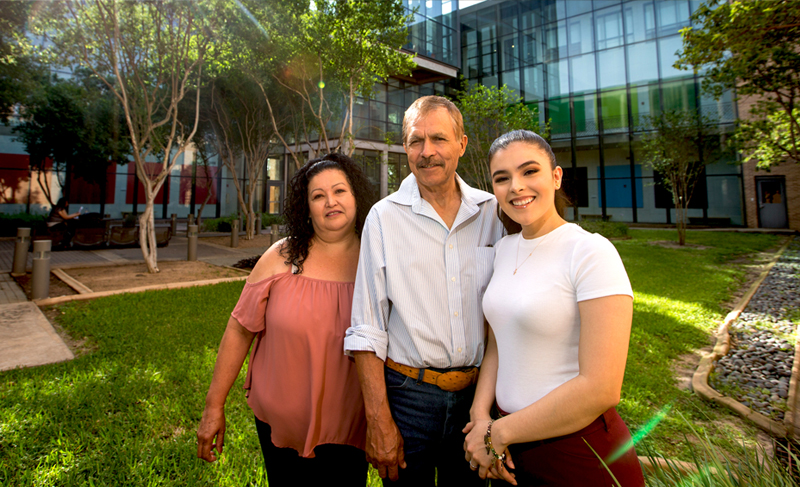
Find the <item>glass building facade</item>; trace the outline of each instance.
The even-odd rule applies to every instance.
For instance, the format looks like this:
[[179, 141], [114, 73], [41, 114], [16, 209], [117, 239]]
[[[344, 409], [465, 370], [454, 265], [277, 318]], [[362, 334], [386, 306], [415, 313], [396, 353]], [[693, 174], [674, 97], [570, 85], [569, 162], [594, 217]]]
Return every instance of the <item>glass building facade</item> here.
[[[690, 15], [701, 3], [697, 0], [544, 0], [467, 2], [407, 0], [407, 10], [415, 12], [406, 49], [423, 58], [454, 67], [468, 82], [486, 85], [505, 85], [515, 91], [531, 109], [538, 110], [541, 124], [550, 123], [550, 140], [560, 165], [565, 169], [567, 190], [578, 210], [568, 209], [568, 218], [604, 218], [622, 222], [671, 223], [675, 218], [671, 195], [659, 183], [660, 177], [642, 163], [641, 137], [649, 131], [645, 118], [667, 110], [696, 110], [717, 120], [721, 138], [732, 130], [737, 108], [729, 92], [720, 101], [701, 92], [702, 75], [673, 68], [682, 45], [679, 30], [690, 25]], [[379, 134], [399, 134], [404, 110], [418, 96], [433, 94], [453, 96], [460, 85], [459, 79], [452, 78], [420, 85], [393, 79], [379, 86], [373, 99], [360, 101], [365, 108], [359, 114], [362, 129], [357, 138], [379, 140]], [[691, 200], [689, 215], [693, 220], [744, 225], [741, 171], [733, 159], [708, 164]], [[389, 192], [407, 171], [395, 162], [397, 168], [390, 170]]]
[[[400, 140], [404, 111], [417, 97], [436, 94], [454, 97], [463, 77], [470, 83], [509, 86], [530, 108], [538, 111], [541, 124], [549, 124], [549, 138], [559, 163], [565, 171], [565, 188], [577, 209], [568, 208], [568, 219], [605, 218], [620, 222], [671, 223], [675, 218], [671, 194], [658, 184], [660, 177], [642, 163], [641, 139], [649, 131], [645, 118], [669, 109], [697, 109], [718, 121], [720, 137], [726, 137], [736, 119], [736, 106], [729, 92], [718, 101], [701, 92], [702, 75], [673, 68], [682, 45], [679, 30], [690, 25], [690, 15], [701, 3], [697, 0], [537, 0], [511, 1], [403, 0], [412, 19], [405, 51], [415, 53], [420, 67], [409, 77], [396, 76], [376, 84], [372, 96], [356, 100], [353, 120], [355, 155], [381, 197], [396, 190], [410, 170]], [[237, 198], [230, 171], [214, 160], [201, 167], [194, 156], [182, 160], [173, 170], [156, 204], [162, 215], [195, 213], [206, 202], [204, 216], [222, 216], [237, 212]], [[732, 160], [708, 164], [691, 200], [689, 215], [695, 221], [745, 225], [741, 168]], [[145, 200], [131, 164], [112, 167], [102, 191], [74, 184], [68, 192], [89, 210], [117, 215], [138, 210]], [[26, 156], [6, 128], [0, 127], [0, 177], [19, 184], [2, 192], [9, 211], [48, 211], [29, 172]], [[267, 213], [281, 213], [286, 183], [294, 173], [294, 161], [280, 153], [268, 159], [253, 206]], [[298, 148], [301, 162], [315, 156], [311, 143]], [[336, 138], [342, 122], [333, 120], [329, 127], [329, 137]]]

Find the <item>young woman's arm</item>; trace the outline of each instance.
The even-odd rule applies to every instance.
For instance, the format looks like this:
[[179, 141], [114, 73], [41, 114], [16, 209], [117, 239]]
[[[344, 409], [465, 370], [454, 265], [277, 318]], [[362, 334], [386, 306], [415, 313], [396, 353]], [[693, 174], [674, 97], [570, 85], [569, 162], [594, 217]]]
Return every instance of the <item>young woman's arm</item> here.
[[[615, 295], [578, 302], [581, 324], [579, 347], [579, 374], [555, 389], [538, 401], [523, 409], [495, 421], [492, 427], [492, 442], [498, 454], [506, 450], [508, 445], [556, 437], [575, 432], [587, 426], [604, 412], [618, 403], [626, 364], [632, 317], [632, 297], [624, 295]], [[486, 423], [478, 420], [467, 436], [464, 450], [480, 459], [485, 455], [484, 438]]]

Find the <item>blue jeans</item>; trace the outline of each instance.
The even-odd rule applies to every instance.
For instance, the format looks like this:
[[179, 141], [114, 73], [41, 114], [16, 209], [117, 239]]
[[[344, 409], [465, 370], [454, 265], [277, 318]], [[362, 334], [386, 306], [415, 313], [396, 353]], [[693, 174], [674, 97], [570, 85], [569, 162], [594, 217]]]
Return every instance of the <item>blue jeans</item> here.
[[470, 469], [463, 448], [465, 436], [461, 431], [469, 421], [469, 412], [475, 392], [475, 385], [458, 392], [446, 392], [434, 385], [421, 382], [385, 367], [387, 394], [392, 415], [403, 437], [406, 468], [399, 470], [399, 481], [393, 482], [384, 478], [384, 486], [401, 487], [405, 486], [422, 487], [434, 487], [438, 476], [438, 487], [458, 487], [483, 486], [487, 483]]

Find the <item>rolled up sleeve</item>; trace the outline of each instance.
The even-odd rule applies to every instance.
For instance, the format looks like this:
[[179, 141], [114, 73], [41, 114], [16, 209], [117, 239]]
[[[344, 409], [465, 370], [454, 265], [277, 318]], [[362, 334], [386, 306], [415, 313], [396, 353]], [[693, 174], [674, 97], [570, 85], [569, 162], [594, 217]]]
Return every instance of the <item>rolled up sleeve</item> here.
[[355, 284], [350, 327], [347, 331], [344, 342], [344, 352], [349, 355], [356, 351], [372, 351], [382, 360], [386, 359], [388, 343], [387, 327], [390, 304], [387, 293], [386, 272], [386, 262], [383, 236], [378, 213], [373, 209], [367, 217], [361, 237], [361, 246]]

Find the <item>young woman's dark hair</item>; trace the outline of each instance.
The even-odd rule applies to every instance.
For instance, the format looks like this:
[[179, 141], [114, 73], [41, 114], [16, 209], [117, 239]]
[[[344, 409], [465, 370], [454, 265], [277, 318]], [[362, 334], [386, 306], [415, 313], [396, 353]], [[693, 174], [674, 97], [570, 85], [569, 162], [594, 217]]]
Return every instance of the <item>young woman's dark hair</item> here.
[[314, 231], [310, 218], [310, 211], [308, 203], [308, 186], [311, 179], [318, 174], [326, 170], [333, 169], [342, 171], [351, 187], [356, 203], [356, 212], [355, 233], [360, 236], [366, 216], [374, 202], [374, 197], [371, 185], [361, 168], [348, 156], [337, 153], [331, 153], [310, 161], [297, 171], [290, 181], [285, 202], [284, 215], [288, 232], [288, 237], [285, 241], [280, 253], [287, 258], [286, 265], [296, 265], [298, 274], [302, 273], [303, 263], [307, 257]]
[[54, 208], [65, 209], [65, 211], [68, 205], [68, 201], [66, 197], [61, 197], [57, 202]]
[[[520, 142], [530, 145], [543, 151], [547, 156], [551, 166], [551, 169], [555, 169], [557, 165], [556, 158], [551, 147], [543, 137], [529, 130], [514, 130], [500, 136], [493, 142], [489, 150], [487, 164], [490, 165], [497, 152], [507, 148], [511, 143]], [[554, 203], [559, 216], [564, 217], [565, 210], [569, 205], [569, 200], [562, 187], [555, 191], [555, 199]], [[508, 234], [520, 233], [522, 227], [502, 212], [498, 203], [497, 211], [500, 219], [505, 227]]]

